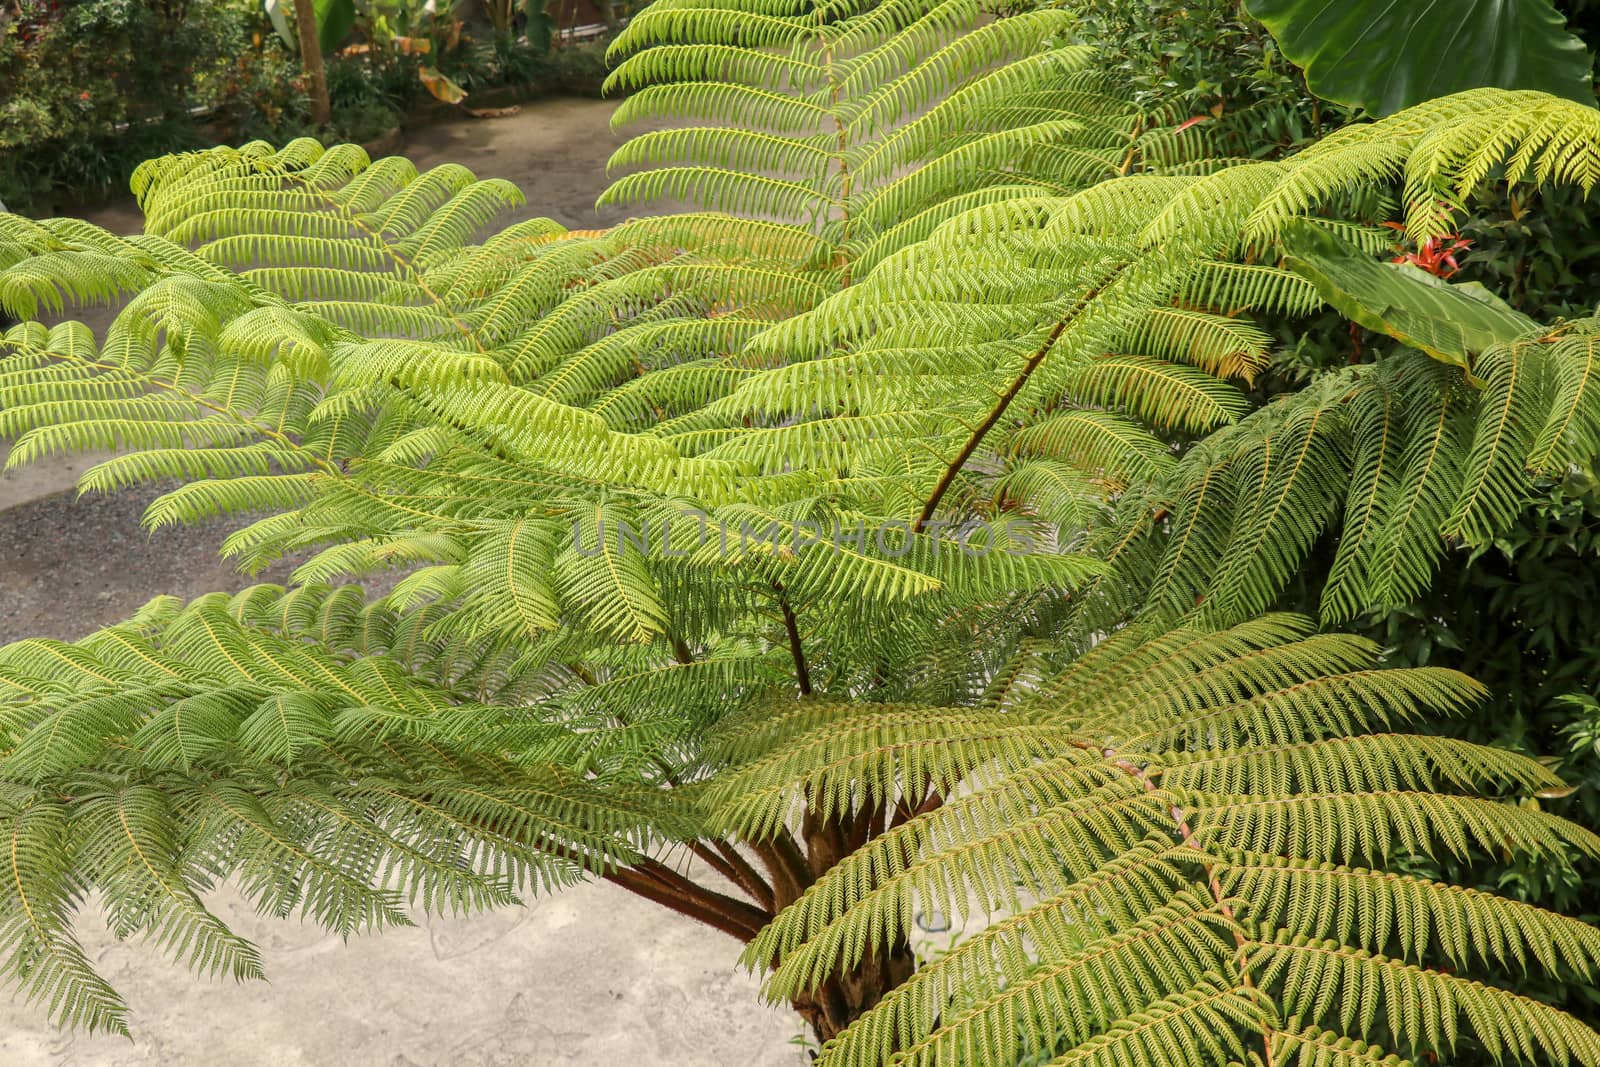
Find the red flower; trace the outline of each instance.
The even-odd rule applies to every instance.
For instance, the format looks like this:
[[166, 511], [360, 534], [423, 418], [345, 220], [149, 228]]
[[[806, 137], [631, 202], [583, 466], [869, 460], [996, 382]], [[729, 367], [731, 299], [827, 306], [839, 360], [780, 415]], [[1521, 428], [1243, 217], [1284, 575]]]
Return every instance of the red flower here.
[[[1460, 267], [1456, 257], [1469, 251], [1472, 243], [1455, 232], [1430, 238], [1415, 251], [1408, 251], [1401, 245], [1395, 246], [1395, 255], [1391, 262], [1410, 264], [1442, 279], [1449, 279], [1460, 271]], [[1403, 233], [1405, 228], [1401, 223], [1385, 222], [1383, 226]]]

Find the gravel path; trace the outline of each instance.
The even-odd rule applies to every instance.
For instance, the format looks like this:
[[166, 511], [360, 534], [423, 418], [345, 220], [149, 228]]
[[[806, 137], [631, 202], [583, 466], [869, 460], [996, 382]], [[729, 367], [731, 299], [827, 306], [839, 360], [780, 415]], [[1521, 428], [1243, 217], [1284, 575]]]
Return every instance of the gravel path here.
[[127, 617], [154, 595], [169, 594], [188, 599], [215, 590], [235, 591], [259, 581], [285, 582], [294, 563], [279, 564], [255, 578], [242, 575], [219, 557], [220, 542], [239, 523], [219, 523], [196, 527], [168, 527], [151, 534], [139, 527], [144, 508], [163, 490], [157, 486], [113, 495], [77, 497], [69, 491], [0, 511], [0, 644], [34, 636], [73, 640]]

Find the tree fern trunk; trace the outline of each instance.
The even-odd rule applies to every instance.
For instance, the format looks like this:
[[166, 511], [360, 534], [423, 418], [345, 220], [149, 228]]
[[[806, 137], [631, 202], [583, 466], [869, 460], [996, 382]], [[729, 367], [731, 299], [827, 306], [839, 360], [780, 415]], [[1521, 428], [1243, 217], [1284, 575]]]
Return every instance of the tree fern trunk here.
[[791, 1000], [792, 1007], [808, 1024], [819, 1044], [824, 1044], [873, 1007], [891, 990], [910, 978], [915, 968], [915, 958], [909, 942], [901, 939], [889, 951], [867, 956], [854, 970], [838, 973], [808, 995]]
[[[851, 970], [841, 970], [808, 994], [790, 1001], [795, 1010], [805, 1019], [819, 1043], [826, 1043], [876, 1004], [891, 990], [908, 979], [915, 969], [915, 958], [908, 940], [901, 938], [885, 949], [882, 945]], [[813, 880], [825, 873], [866, 841], [857, 839], [852, 830], [872, 825], [865, 810], [842, 822], [808, 807], [802, 829]]]

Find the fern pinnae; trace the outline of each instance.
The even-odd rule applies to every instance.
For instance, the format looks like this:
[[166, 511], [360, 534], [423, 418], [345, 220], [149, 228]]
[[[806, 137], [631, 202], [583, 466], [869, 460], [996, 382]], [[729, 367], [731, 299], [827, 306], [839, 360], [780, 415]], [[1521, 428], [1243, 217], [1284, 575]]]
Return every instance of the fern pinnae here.
[[1556, 383], [1548, 417], [1529, 451], [1527, 466], [1532, 471], [1548, 472], [1591, 452], [1600, 436], [1600, 404], [1596, 400], [1596, 381], [1600, 374], [1600, 339], [1585, 328], [1580, 335], [1557, 340], [1551, 355]]
[[856, 959], [876, 942], [909, 931], [914, 902], [965, 917], [976, 907], [986, 911], [1021, 909], [1024, 895], [1011, 877], [997, 884], [973, 876], [988, 856], [1016, 849], [1006, 869], [1021, 879], [1029, 893], [1044, 895], [1064, 891], [1109, 859], [1155, 832], [1171, 828], [1170, 812], [1123, 771], [1080, 759], [1061, 758], [1033, 773], [1001, 777], [995, 788], [952, 799], [932, 812], [920, 814], [893, 827], [823, 875], [750, 946], [747, 962], [769, 961], [781, 971], [784, 959], [818, 937], [843, 938], [837, 951]]
[[1443, 532], [1474, 541], [1481, 540], [1492, 527], [1505, 521], [1521, 502], [1524, 493], [1518, 459], [1526, 454], [1538, 429], [1531, 422], [1533, 398], [1538, 395], [1538, 376], [1541, 369], [1517, 355], [1518, 345], [1486, 352], [1479, 365], [1488, 369], [1485, 418], [1474, 437], [1463, 466], [1464, 490], [1445, 525]]
[[1003, 1062], [1026, 1050], [1024, 1034], [1058, 1032], [1064, 1044], [1082, 1046], [1094, 1036], [1093, 1013], [1106, 1009], [1124, 1019], [1163, 999], [1191, 988], [1192, 979], [1227, 959], [1232, 949], [1233, 925], [1209, 902], [1180, 894], [1124, 931], [1085, 943], [1080, 950], [1055, 957], [1047, 964], [1037, 965], [964, 1010], [941, 1019], [938, 1029], [908, 1044], [894, 1062], [910, 1065], [946, 1062], [959, 1050], [973, 1049], [984, 1062]]
[[1394, 467], [1398, 464], [1396, 433], [1393, 421], [1397, 399], [1385, 365], [1380, 365], [1373, 377], [1371, 389], [1363, 391], [1352, 405], [1350, 417], [1355, 445], [1352, 473], [1358, 490], [1348, 499], [1339, 549], [1330, 568], [1322, 599], [1323, 618], [1331, 622], [1351, 617], [1362, 604], [1357, 590], [1371, 585], [1367, 573], [1376, 557], [1366, 548], [1386, 517], [1382, 512], [1394, 498], [1398, 482]]
[[1459, 391], [1446, 387], [1413, 417], [1422, 418], [1400, 458], [1402, 490], [1372, 555], [1368, 595], [1380, 602], [1396, 602], [1414, 588], [1443, 549], [1437, 536], [1431, 536], [1445, 522], [1450, 496], [1460, 475]]
[[[1165, 782], [1189, 781], [1189, 772], [1199, 765], [1220, 772], [1222, 780], [1231, 780], [1233, 788], [1244, 788], [1246, 778], [1273, 783], [1273, 792], [1294, 792], [1293, 781], [1306, 792], [1352, 791], [1368, 788], [1437, 790], [1446, 788], [1491, 793], [1502, 790], [1517, 794], [1551, 796], [1565, 793], [1565, 785], [1539, 762], [1519, 754], [1475, 746], [1449, 738], [1406, 735], [1368, 735], [1315, 741], [1301, 745], [1209, 754], [1193, 762], [1186, 761], [1165, 766]], [[1218, 789], [1215, 784], [1196, 788]]]
[[[1546, 1058], [1557, 1063], [1600, 1063], [1600, 1036], [1566, 1013], [1537, 1000], [1473, 980], [1342, 947], [1337, 942], [1282, 938], [1257, 947], [1250, 964], [1266, 982], [1281, 986], [1285, 1007], [1295, 1016], [1314, 1018], [1333, 1014], [1327, 991], [1360, 981], [1381, 987], [1389, 994], [1383, 998], [1384, 1023], [1391, 1032], [1413, 1034], [1416, 1046], [1448, 1053], [1457, 1045], [1460, 1023], [1465, 1020], [1473, 1036], [1497, 1059], [1506, 1055], [1530, 1064]], [[1377, 1021], [1378, 1004], [1372, 1000], [1358, 1006], [1347, 1000], [1338, 1006], [1339, 1022], [1345, 1029], [1371, 1030]]]
[[1368, 727], [1417, 722], [1428, 708], [1445, 712], [1473, 704], [1482, 698], [1483, 689], [1457, 672], [1440, 668], [1419, 668], [1401, 675], [1380, 669], [1334, 673], [1196, 710], [1185, 718], [1154, 716], [1147, 722], [1135, 722], [1122, 744], [1145, 748], [1183, 743], [1204, 747], [1286, 742], [1351, 732]]
[[[1183, 876], [1170, 864], [1170, 842], [1158, 837], [1114, 860], [1101, 871], [1011, 915], [996, 920], [917, 969], [911, 978], [885, 995], [877, 1009], [846, 1030], [826, 1052], [840, 1062], [890, 1061], [894, 1052], [929, 1033], [954, 999], [993, 996], [1011, 975], [1027, 975], [1035, 959], [1033, 944], [1054, 956], [1066, 956], [1103, 932], [1111, 932], [1154, 910]], [[788, 974], [804, 974], [803, 963], [811, 957], [810, 943], [801, 953], [790, 956], [773, 979], [773, 990], [784, 989]]]
[[1204, 610], [1216, 618], [1230, 621], [1257, 615], [1271, 608], [1271, 593], [1286, 580], [1295, 559], [1308, 551], [1330, 516], [1327, 487], [1336, 482], [1341, 452], [1330, 446], [1319, 431], [1331, 417], [1329, 411], [1307, 406], [1282, 431], [1284, 448], [1277, 454], [1270, 446], [1261, 452], [1261, 477], [1253, 498], [1246, 494], [1249, 519], [1239, 525], [1219, 565], [1219, 579], [1204, 596]]
[[1523, 809], [1480, 798], [1395, 789], [1342, 793], [1224, 797], [1197, 793], [1184, 799], [1196, 811], [1196, 839], [1222, 847], [1261, 851], [1285, 850], [1309, 859], [1333, 862], [1382, 864], [1396, 854], [1433, 855], [1435, 842], [1442, 842], [1450, 856], [1463, 861], [1476, 849], [1499, 849], [1557, 862], [1575, 852], [1600, 855], [1600, 839], [1583, 828], [1560, 820], [1534, 817]]
[[1025, 702], [1022, 711], [1063, 720], [1084, 716], [1092, 728], [1116, 720], [1127, 730], [1128, 717], [1150, 708], [1144, 718], [1182, 721], [1220, 698], [1223, 702], [1292, 682], [1311, 663], [1321, 672], [1368, 665], [1374, 652], [1370, 643], [1348, 635], [1312, 634], [1306, 620], [1292, 615], [1271, 615], [1220, 632], [1133, 625], [1112, 634], [1075, 658]]
[[1299, 936], [1336, 939], [1419, 964], [1438, 950], [1457, 968], [1466, 968], [1475, 960], [1522, 971], [1533, 960], [1552, 973], [1569, 972], [1584, 978], [1596, 971], [1600, 943], [1592, 926], [1527, 904], [1474, 889], [1435, 882], [1405, 874], [1238, 852], [1216, 863], [1219, 878], [1228, 890], [1252, 899], [1251, 917]]
[[1191, 280], [1184, 292], [1184, 299], [1202, 307], [1222, 308], [1229, 316], [1245, 311], [1273, 312], [1298, 317], [1310, 315], [1322, 306], [1322, 299], [1310, 282], [1293, 273], [1274, 266], [1218, 261], [1204, 264]]

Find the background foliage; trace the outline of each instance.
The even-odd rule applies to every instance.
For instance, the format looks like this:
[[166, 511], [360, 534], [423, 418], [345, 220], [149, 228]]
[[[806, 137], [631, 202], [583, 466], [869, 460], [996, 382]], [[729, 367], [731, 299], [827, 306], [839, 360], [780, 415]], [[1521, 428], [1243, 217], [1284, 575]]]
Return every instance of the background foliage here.
[[[354, 32], [339, 38], [348, 50], [327, 56], [327, 77], [334, 110], [331, 129], [317, 132], [310, 123], [297, 58], [257, 0], [18, 0], [17, 6], [0, 5], [0, 201], [15, 211], [45, 214], [71, 200], [120, 192], [138, 163], [169, 151], [265, 138], [282, 142], [308, 133], [333, 141], [367, 141], [388, 132], [430, 98], [418, 71], [427, 68], [470, 90], [504, 88], [523, 93], [597, 94], [604, 78], [604, 41], [566, 44], [546, 23], [521, 16], [502, 33], [486, 23], [463, 28], [445, 3], [440, 17], [422, 14], [420, 1], [365, 0], [355, 9]], [[388, 47], [397, 27], [429, 43], [427, 53]]]
[[52, 0], [24, 0], [0, 18], [0, 199], [19, 211], [62, 184], [107, 187], [124, 179], [130, 164], [157, 152], [202, 144], [202, 138], [188, 110], [209, 96], [229, 91], [229, 80], [266, 85], [284, 70], [251, 70], [259, 58], [249, 47], [250, 26], [243, 3], [226, 4], [208, 0], [95, 0], [59, 5]]

